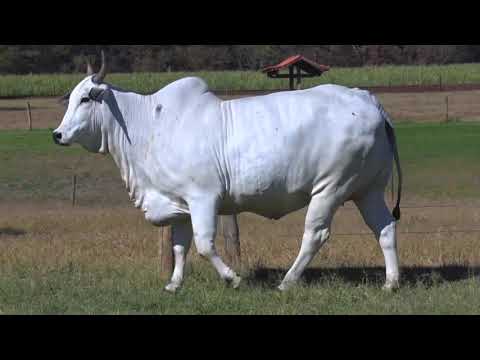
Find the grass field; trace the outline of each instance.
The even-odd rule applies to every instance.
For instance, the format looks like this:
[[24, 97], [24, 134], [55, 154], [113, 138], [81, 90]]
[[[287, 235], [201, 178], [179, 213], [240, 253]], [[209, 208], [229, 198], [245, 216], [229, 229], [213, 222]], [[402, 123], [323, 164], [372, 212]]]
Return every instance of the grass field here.
[[[0, 300], [0, 313], [5, 314], [468, 314], [478, 314], [480, 306], [480, 254], [478, 250], [480, 232], [455, 232], [465, 229], [480, 229], [480, 203], [478, 196], [480, 181], [480, 123], [398, 123], [397, 130], [405, 177], [406, 193], [404, 215], [399, 227], [399, 248], [405, 280], [402, 289], [393, 295], [380, 291], [384, 278], [384, 264], [380, 249], [350, 203], [335, 218], [332, 241], [318, 255], [304, 279], [304, 283], [286, 294], [276, 293], [275, 288], [298, 254], [305, 212], [301, 210], [276, 223], [246, 213], [240, 217], [243, 258], [239, 270], [245, 280], [238, 292], [227, 288], [218, 279], [212, 268], [196, 255], [194, 249], [188, 263], [186, 287], [175, 297], [161, 291], [166, 281], [158, 277], [157, 250], [158, 233], [129, 202], [118, 172], [110, 158], [89, 154], [79, 147], [59, 148], [52, 144], [50, 130], [23, 131], [10, 129], [0, 131]], [[71, 177], [74, 171], [79, 177], [78, 207], [72, 209], [69, 201]], [[407, 208], [413, 204], [442, 204], [457, 204], [459, 208]], [[223, 246], [219, 238], [219, 249], [223, 254]]]
[[[420, 85], [447, 85], [480, 84], [480, 64], [462, 64], [460, 65], [434, 66], [392, 66], [353, 68], [335, 68], [320, 78], [304, 80], [304, 87], [309, 87], [321, 84], [330, 83], [354, 87], [385, 86]], [[272, 80], [260, 72], [198, 72], [196, 73], [155, 73], [115, 74], [109, 75], [109, 82], [122, 88], [131, 90], [141, 93], [151, 93], [173, 81], [183, 77], [196, 75], [204, 78], [213, 90], [271, 90], [288, 88], [288, 80]], [[81, 74], [71, 75], [53, 75], [0, 76], [0, 97], [40, 97], [61, 96], [74, 87], [85, 76]]]

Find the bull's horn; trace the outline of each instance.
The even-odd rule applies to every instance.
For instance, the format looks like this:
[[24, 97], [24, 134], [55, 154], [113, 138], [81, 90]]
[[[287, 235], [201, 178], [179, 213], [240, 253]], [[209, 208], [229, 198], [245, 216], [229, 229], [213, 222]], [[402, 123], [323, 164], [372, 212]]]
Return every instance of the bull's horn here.
[[93, 68], [88, 58], [86, 59], [87, 65], [87, 76], [90, 76], [94, 74]]
[[98, 84], [103, 82], [107, 74], [107, 69], [105, 55], [104, 51], [102, 49], [101, 53], [102, 61], [102, 65], [100, 71], [94, 76], [93, 81], [94, 82]]

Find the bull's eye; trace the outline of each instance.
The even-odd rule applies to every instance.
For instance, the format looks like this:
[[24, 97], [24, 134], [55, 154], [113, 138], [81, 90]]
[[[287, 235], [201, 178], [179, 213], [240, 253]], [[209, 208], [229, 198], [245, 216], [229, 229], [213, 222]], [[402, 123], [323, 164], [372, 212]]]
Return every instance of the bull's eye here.
[[86, 103], [90, 101], [91, 99], [87, 97], [81, 99], [81, 103]]

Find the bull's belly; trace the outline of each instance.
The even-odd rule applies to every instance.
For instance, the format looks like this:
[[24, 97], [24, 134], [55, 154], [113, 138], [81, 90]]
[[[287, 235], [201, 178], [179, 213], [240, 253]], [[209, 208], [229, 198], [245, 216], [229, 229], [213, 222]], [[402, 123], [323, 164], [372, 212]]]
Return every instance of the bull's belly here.
[[156, 226], [164, 226], [169, 225], [175, 222], [184, 221], [189, 218], [188, 206], [177, 201], [173, 201], [167, 197], [155, 191], [148, 191], [145, 196], [143, 202], [138, 206], [144, 213], [147, 221]]
[[225, 199], [221, 204], [219, 211], [219, 215], [228, 215], [244, 213], [246, 212], [251, 213], [270, 219], [278, 220], [294, 212], [304, 208], [309, 205], [311, 198], [310, 194], [303, 192], [298, 192], [293, 194], [285, 194], [281, 196], [271, 194], [251, 196], [244, 196], [239, 200]]

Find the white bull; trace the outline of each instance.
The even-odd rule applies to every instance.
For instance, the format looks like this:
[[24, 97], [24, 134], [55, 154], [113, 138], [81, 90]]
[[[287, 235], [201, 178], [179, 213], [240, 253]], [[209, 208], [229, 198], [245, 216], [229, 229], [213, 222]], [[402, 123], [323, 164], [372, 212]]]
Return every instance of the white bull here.
[[[61, 145], [80, 144], [89, 151], [112, 155], [137, 207], [143, 210], [148, 221], [157, 226], [171, 224], [174, 228], [175, 273], [166, 290], [175, 291], [182, 285], [186, 257], [193, 237], [199, 254], [209, 260], [224, 280], [237, 287], [241, 280], [219, 257], [214, 244], [218, 215], [229, 215], [249, 212], [275, 220], [309, 205], [300, 254], [278, 289], [285, 290], [297, 282], [318, 251], [329, 240], [333, 215], [346, 201], [354, 201], [367, 224], [375, 234], [384, 253], [386, 265], [386, 288], [391, 289], [399, 286], [399, 270], [396, 240], [396, 220], [400, 219], [401, 171], [393, 125], [383, 108], [374, 96], [367, 92], [333, 85], [320, 86], [309, 90], [282, 93], [231, 101], [222, 101], [210, 92], [205, 82], [197, 78], [182, 79], [149, 96], [124, 91], [105, 83], [105, 61], [99, 74], [86, 77], [71, 93], [68, 109], [61, 125], [53, 134], [55, 142]], [[385, 204], [384, 193], [392, 173], [394, 158], [397, 164], [400, 180], [397, 205], [392, 215]]]

